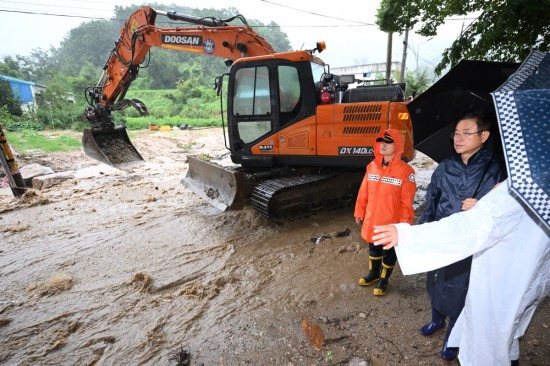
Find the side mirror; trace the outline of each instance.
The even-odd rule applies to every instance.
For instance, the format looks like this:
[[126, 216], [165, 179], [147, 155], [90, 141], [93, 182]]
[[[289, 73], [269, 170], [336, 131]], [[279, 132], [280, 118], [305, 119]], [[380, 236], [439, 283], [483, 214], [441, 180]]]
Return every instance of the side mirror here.
[[216, 77], [212, 87], [213, 87], [214, 90], [216, 90], [216, 95], [218, 96], [222, 95], [221, 94], [223, 83], [223, 77]]

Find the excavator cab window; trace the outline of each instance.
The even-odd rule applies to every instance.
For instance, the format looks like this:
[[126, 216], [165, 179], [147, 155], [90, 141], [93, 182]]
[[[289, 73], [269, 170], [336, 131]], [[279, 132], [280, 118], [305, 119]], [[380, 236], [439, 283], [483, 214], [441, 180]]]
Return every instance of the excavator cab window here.
[[269, 81], [269, 71], [267, 66], [254, 67], [244, 68], [237, 71], [235, 78], [235, 92], [233, 102], [233, 114], [236, 116], [265, 116], [271, 114], [271, 99]]
[[317, 98], [318, 103], [320, 103], [321, 77], [328, 72], [325, 70], [325, 66], [323, 65], [318, 64], [314, 62], [311, 62], [311, 67], [313, 79], [315, 87], [315, 91]]
[[235, 91], [233, 99], [233, 115], [237, 117], [247, 117], [238, 122], [238, 133], [241, 140], [247, 144], [270, 132], [272, 128], [270, 116], [271, 116], [271, 95], [269, 79], [269, 70], [267, 66], [259, 66], [255, 67], [247, 67], [238, 70], [235, 75]]
[[295, 66], [279, 65], [278, 69], [279, 109], [280, 115], [279, 120], [281, 125], [284, 125], [292, 120], [300, 110], [302, 101], [302, 93], [298, 71]]

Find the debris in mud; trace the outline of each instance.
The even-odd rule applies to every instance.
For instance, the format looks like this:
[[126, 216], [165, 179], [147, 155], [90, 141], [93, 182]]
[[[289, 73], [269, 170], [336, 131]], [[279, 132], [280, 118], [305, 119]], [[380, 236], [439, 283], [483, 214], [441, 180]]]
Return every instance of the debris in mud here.
[[45, 283], [41, 284], [31, 283], [27, 288], [27, 293], [36, 292], [40, 296], [49, 296], [57, 294], [70, 289], [74, 283], [74, 279], [72, 275], [68, 274], [57, 274]]
[[0, 319], [0, 327], [5, 326], [11, 323], [11, 319]]
[[348, 228], [344, 229], [346, 230], [339, 232], [335, 232], [334, 234], [330, 234], [334, 237], [348, 237], [351, 232], [352, 231]]
[[31, 206], [42, 205], [50, 203], [50, 202], [49, 198], [48, 198], [34, 190], [27, 190], [20, 199], [20, 203], [26, 204], [30, 207]]
[[343, 231], [335, 232], [317, 237], [311, 237], [309, 241], [315, 244], [319, 244], [322, 240], [331, 238], [336, 237], [348, 237], [351, 232], [352, 231], [348, 228], [347, 228]]
[[130, 282], [131, 284], [135, 284], [136, 287], [139, 287], [139, 291], [142, 292], [149, 292], [149, 289], [153, 281], [151, 276], [145, 273], [141, 272], [134, 274]]
[[323, 239], [328, 239], [332, 237], [328, 235], [324, 235], [322, 236], [316, 237], [312, 237], [311, 236], [310, 241], [315, 244], [319, 244]]
[[10, 226], [4, 229], [3, 231], [11, 234], [21, 232], [27, 230], [31, 225], [26, 223], [24, 224], [20, 224], [18, 221], [18, 224]]
[[147, 196], [144, 200], [144, 202], [149, 203], [157, 201], [157, 199], [155, 197], [151, 196]]
[[347, 252], [352, 252], [359, 253], [361, 249], [361, 245], [357, 242], [353, 242], [353, 243], [349, 245], [345, 245], [338, 248], [337, 252], [340, 254]]
[[172, 361], [177, 362], [175, 366], [190, 366], [191, 364], [191, 352], [187, 350], [182, 347], [178, 350], [172, 352], [170, 357], [169, 360]]
[[37, 190], [43, 190], [60, 184], [65, 181], [70, 180], [75, 178], [74, 172], [59, 172], [51, 174], [39, 176], [32, 179], [32, 187]]
[[305, 319], [301, 321], [301, 325], [308, 340], [309, 345], [313, 347], [319, 352], [325, 341], [325, 337], [319, 325], [314, 323], [310, 323]]

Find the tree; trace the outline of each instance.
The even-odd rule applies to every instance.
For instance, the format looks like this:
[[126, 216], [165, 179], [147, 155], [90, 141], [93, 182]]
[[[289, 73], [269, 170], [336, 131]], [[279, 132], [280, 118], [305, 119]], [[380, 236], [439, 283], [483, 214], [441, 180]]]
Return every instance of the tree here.
[[8, 112], [12, 115], [18, 116], [22, 116], [23, 112], [21, 106], [21, 101], [17, 98], [14, 95], [9, 82], [5, 80], [0, 80], [0, 108], [6, 108]]
[[406, 96], [411, 96], [415, 97], [419, 95], [427, 89], [432, 83], [429, 76], [427, 69], [417, 69], [413, 71], [407, 71], [405, 75], [406, 89]]
[[6, 56], [0, 63], [0, 75], [8, 76], [21, 79], [22, 77], [21, 73], [20, 66], [17, 61], [10, 56]]
[[403, 0], [382, 0], [377, 15], [377, 23], [382, 31], [402, 33], [406, 28], [412, 29], [416, 24], [421, 26], [415, 33], [428, 37], [437, 35], [437, 30], [450, 16], [463, 16], [469, 14], [481, 13], [443, 53], [442, 59], [435, 69], [435, 73], [439, 76], [446, 67], [455, 65], [462, 59], [472, 59], [515, 62], [524, 60], [532, 49], [550, 51], [550, 0], [493, 0], [489, 1], [483, 0], [409, 0], [404, 4]]

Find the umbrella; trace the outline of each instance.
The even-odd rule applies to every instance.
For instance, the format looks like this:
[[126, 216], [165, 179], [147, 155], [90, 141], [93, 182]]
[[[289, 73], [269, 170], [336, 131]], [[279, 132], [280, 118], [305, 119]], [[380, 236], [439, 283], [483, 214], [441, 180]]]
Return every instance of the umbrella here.
[[[512, 75], [520, 64], [510, 63], [463, 60], [427, 90], [409, 104], [408, 109], [412, 119], [415, 148], [438, 162], [448, 158], [454, 151], [450, 137], [457, 119], [469, 112], [476, 110], [485, 110], [487, 116], [495, 116], [494, 104], [489, 93], [493, 91]], [[491, 131], [491, 136], [487, 144], [491, 151], [495, 151], [495, 145], [499, 143], [498, 128], [496, 124]]]
[[545, 52], [533, 51], [514, 74], [501, 86], [492, 93], [496, 108], [508, 172], [511, 192], [531, 210], [542, 222], [550, 233], [550, 201], [549, 197], [550, 177], [550, 150], [549, 146], [550, 136], [550, 53]]

